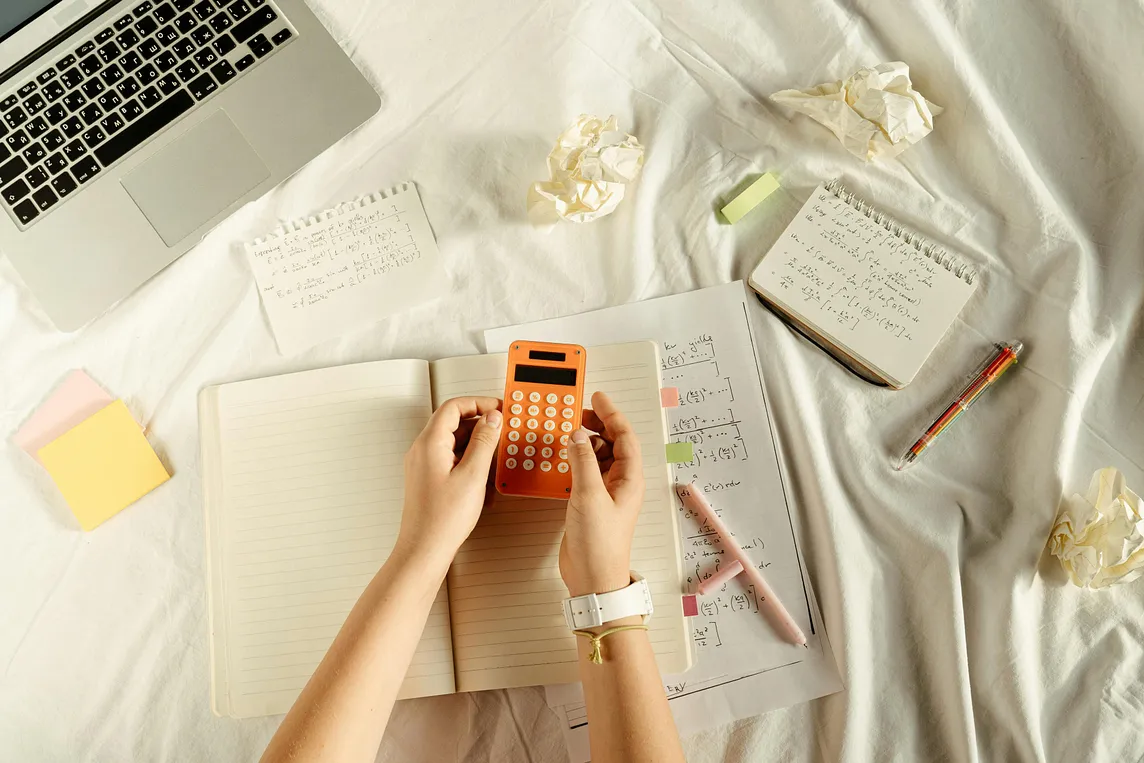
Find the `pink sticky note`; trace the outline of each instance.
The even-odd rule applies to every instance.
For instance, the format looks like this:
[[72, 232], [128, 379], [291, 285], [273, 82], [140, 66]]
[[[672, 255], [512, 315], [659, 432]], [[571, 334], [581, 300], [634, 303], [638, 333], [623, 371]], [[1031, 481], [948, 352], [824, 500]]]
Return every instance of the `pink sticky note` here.
[[663, 408], [672, 408], [680, 406], [679, 390], [675, 387], [666, 387], [661, 389], [661, 404]]
[[685, 617], [690, 617], [697, 616], [699, 612], [697, 604], [697, 597], [694, 595], [684, 595], [682, 598], [684, 613]]
[[82, 371], [76, 370], [71, 373], [30, 417], [14, 436], [14, 442], [23, 450], [39, 461], [38, 451], [113, 402], [114, 398]]

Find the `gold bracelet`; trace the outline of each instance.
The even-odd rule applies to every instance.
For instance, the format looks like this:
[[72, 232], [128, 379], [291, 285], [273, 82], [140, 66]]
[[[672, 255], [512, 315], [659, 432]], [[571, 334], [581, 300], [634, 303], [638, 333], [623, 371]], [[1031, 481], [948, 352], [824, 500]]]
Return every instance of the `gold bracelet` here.
[[647, 631], [649, 627], [645, 624], [638, 625], [627, 625], [619, 626], [606, 630], [598, 635], [586, 630], [576, 630], [572, 632], [576, 635], [585, 636], [591, 641], [591, 650], [589, 656], [589, 660], [594, 664], [602, 664], [601, 643], [602, 639], [610, 635], [624, 631], [637, 630], [642, 630]]

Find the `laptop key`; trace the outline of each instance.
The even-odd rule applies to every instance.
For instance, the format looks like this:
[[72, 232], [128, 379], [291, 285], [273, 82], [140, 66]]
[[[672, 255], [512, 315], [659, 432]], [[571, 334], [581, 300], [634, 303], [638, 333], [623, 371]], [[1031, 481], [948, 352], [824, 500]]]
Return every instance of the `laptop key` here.
[[67, 168], [69, 163], [62, 153], [58, 152], [49, 157], [43, 164], [50, 174], [55, 175]]
[[48, 151], [54, 151], [64, 144], [64, 138], [59, 130], [52, 130], [43, 137], [41, 142]]
[[92, 125], [100, 119], [102, 115], [102, 111], [98, 105], [94, 103], [90, 103], [79, 113], [86, 125]]
[[187, 82], [199, 74], [199, 68], [191, 61], [185, 62], [176, 69], [176, 72], [183, 83]]
[[103, 64], [97, 55], [92, 55], [80, 60], [79, 67], [85, 76], [90, 77], [97, 73], [101, 69], [103, 68]]
[[73, 67], [62, 73], [60, 81], [68, 90], [70, 90], [76, 87], [83, 81], [84, 77], [77, 68]]
[[155, 19], [161, 24], [166, 24], [175, 18], [178, 14], [172, 6], [168, 3], [164, 3], [157, 7], [154, 14]]
[[126, 123], [124, 119], [117, 113], [113, 113], [99, 123], [107, 135], [112, 135], [122, 129]]
[[104, 64], [108, 64], [115, 60], [122, 52], [120, 48], [114, 42], [110, 42], [100, 48], [97, 53]]
[[197, 100], [202, 100], [217, 90], [218, 86], [209, 74], [204, 74], [188, 84], [188, 88]]
[[6, 123], [10, 128], [15, 129], [23, 124], [27, 121], [28, 116], [20, 107], [16, 107], [4, 115], [4, 119]]
[[95, 42], [90, 40], [76, 49], [75, 53], [78, 57], [82, 57], [86, 56], [95, 50], [96, 46]]
[[81, 119], [74, 116], [61, 125], [60, 129], [64, 136], [69, 139], [74, 137], [82, 132], [83, 128], [83, 123]]
[[144, 108], [149, 108], [157, 104], [162, 100], [162, 96], [155, 87], [148, 87], [139, 95], [139, 101]]
[[144, 112], [144, 108], [134, 99], [126, 102], [120, 110], [120, 112], [127, 121], [132, 121]]
[[220, 84], [224, 84], [232, 79], [236, 76], [236, 72], [232, 65], [227, 61], [223, 60], [211, 69], [211, 73]]
[[47, 171], [41, 167], [35, 167], [23, 176], [33, 190], [48, 182], [49, 178]]
[[100, 171], [100, 166], [94, 157], [89, 155], [84, 157], [74, 164], [72, 168], [72, 172], [77, 180], [81, 183], [86, 183]]
[[93, 149], [103, 143], [107, 136], [104, 133], [98, 126], [94, 126], [83, 134], [83, 139], [89, 149]]
[[114, 26], [116, 30], [121, 31], [132, 25], [134, 18], [130, 15], [128, 15], [115, 22]]
[[56, 77], [57, 71], [53, 68], [49, 68], [39, 74], [36, 79], [38, 83], [42, 86]]
[[194, 60], [201, 69], [207, 69], [218, 61], [218, 57], [212, 49], [208, 48], [205, 48], [194, 55]]
[[114, 138], [95, 152], [99, 160], [105, 165], [109, 165], [137, 147], [180, 117], [195, 105], [195, 100], [184, 89], [178, 92], [123, 130]]
[[177, 76], [173, 73], [171, 73], [162, 78], [158, 83], [159, 90], [161, 91], [164, 96], [169, 95], [179, 88], [181, 84]]
[[54, 102], [65, 95], [66, 89], [64, 85], [59, 81], [52, 81], [45, 86], [42, 91], [45, 98], [49, 103]]
[[200, 21], [204, 21], [216, 13], [216, 7], [208, 0], [203, 0], [192, 8], [192, 11]]
[[4, 143], [0, 142], [0, 162], [6, 161], [12, 154], [12, 153], [9, 149]]
[[29, 223], [39, 215], [39, 211], [32, 199], [28, 199], [16, 206], [13, 210], [20, 222], [25, 225]]
[[223, 56], [227, 54], [236, 48], [236, 44], [229, 34], [222, 34], [219, 38], [214, 41], [213, 46], [218, 55]]
[[5, 185], [22, 175], [27, 168], [27, 164], [22, 157], [17, 155], [7, 162], [0, 166], [0, 185]]
[[25, 98], [35, 91], [37, 87], [36, 83], [33, 80], [24, 85], [17, 91], [17, 95], [21, 98]]
[[107, 88], [102, 81], [98, 79], [92, 79], [85, 83], [81, 88], [81, 90], [88, 99], [94, 99]]
[[106, 113], [119, 106], [122, 100], [118, 93], [114, 91], [108, 91], [97, 100], [99, 104]]
[[71, 54], [66, 55], [57, 62], [56, 67], [61, 71], [73, 66], [76, 62], [76, 57]]
[[0, 102], [0, 111], [7, 111], [9, 110], [18, 104], [19, 100], [18, 96], [12, 95]]
[[253, 55], [248, 54], [237, 61], [235, 65], [238, 71], [243, 71], [253, 65], [257, 61]]
[[79, 186], [69, 173], [64, 172], [52, 180], [51, 184], [61, 199], [67, 196]]
[[150, 60], [162, 50], [162, 46], [156, 40], [148, 39], [141, 44], [139, 48], [139, 52], [145, 60]]
[[150, 1], [144, 2], [133, 9], [133, 15], [138, 18], [152, 10], [153, 5]]
[[182, 34], [187, 34], [197, 26], [198, 22], [191, 13], [186, 13], [176, 19], [174, 23], [175, 28]]
[[46, 152], [41, 143], [35, 143], [27, 148], [22, 152], [22, 156], [29, 165], [35, 165], [46, 156]]
[[124, 76], [124, 72], [117, 64], [112, 64], [111, 66], [104, 70], [102, 74], [100, 75], [105, 83], [109, 86], [113, 85], [121, 80]]
[[80, 91], [76, 90], [66, 96], [61, 105], [69, 112], [73, 112], [83, 106], [87, 100], [86, 96]]
[[122, 67], [125, 72], [130, 73], [140, 66], [142, 65], [142, 60], [135, 51], [130, 51], [118, 60], [118, 65]]
[[9, 205], [13, 205], [30, 193], [30, 189], [25, 181], [21, 179], [16, 181], [4, 189], [0, 194]]
[[59, 200], [50, 187], [43, 187], [34, 194], [32, 198], [41, 212], [45, 212]]
[[181, 60], [186, 58], [192, 54], [195, 50], [194, 44], [188, 39], [181, 39], [171, 47], [171, 51]]
[[181, 38], [178, 33], [172, 26], [168, 25], [159, 30], [155, 35], [155, 39], [156, 39], [165, 46], [169, 46]]
[[64, 154], [72, 163], [76, 163], [87, 153], [87, 149], [81, 140], [77, 139], [68, 144], [64, 149]]
[[173, 0], [176, 10], [180, 11], [184, 11], [191, 7], [195, 2], [197, 0]]
[[204, 46], [214, 38], [215, 34], [209, 27], [204, 25], [199, 27], [191, 34], [191, 38], [195, 45], [200, 47]]
[[291, 29], [286, 28], [281, 30], [272, 37], [272, 42], [276, 45], [280, 45], [289, 40], [292, 35]]
[[124, 50], [128, 50], [134, 47], [139, 42], [140, 38], [138, 34], [133, 30], [128, 29], [116, 37], [116, 43]]
[[237, 22], [248, 15], [251, 11], [249, 4], [244, 0], [238, 0], [231, 4], [227, 9]]
[[35, 140], [48, 131], [49, 127], [46, 121], [43, 117], [37, 117], [37, 118], [28, 123], [25, 128], [31, 139]]
[[233, 22], [229, 15], [222, 13], [212, 18], [209, 23], [212, 29], [217, 33], [221, 33], [233, 26]]
[[108, 27], [100, 32], [95, 38], [95, 43], [100, 44], [104, 43], [111, 39], [114, 35], [114, 30], [112, 27]]
[[43, 97], [38, 93], [34, 94], [22, 104], [29, 115], [33, 115], [37, 114], [45, 108], [47, 104]]
[[165, 51], [154, 60], [156, 68], [165, 73], [178, 64], [178, 60], [171, 51]]
[[153, 17], [147, 16], [139, 21], [136, 25], [135, 28], [141, 38], [147, 38], [158, 29], [160, 24]]
[[269, 6], [261, 9], [244, 21], [237, 23], [232, 32], [236, 40], [240, 43], [244, 42], [278, 19], [277, 13]]
[[[21, 130], [12, 134], [5, 139], [6, 144], [13, 150], [17, 151], [21, 150], [31, 142], [26, 133]], [[0, 185], [4, 182], [3, 177], [0, 177]]]
[[117, 89], [120, 95], [125, 99], [129, 98], [135, 95], [141, 88], [140, 84], [133, 78], [129, 78], [118, 85]]

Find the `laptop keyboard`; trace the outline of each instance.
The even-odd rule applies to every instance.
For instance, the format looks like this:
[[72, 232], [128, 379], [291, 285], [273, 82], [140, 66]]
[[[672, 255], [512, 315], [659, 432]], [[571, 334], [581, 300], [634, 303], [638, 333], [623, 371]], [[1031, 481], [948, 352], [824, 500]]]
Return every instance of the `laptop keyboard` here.
[[0, 199], [22, 227], [27, 227], [81, 190], [84, 185], [250, 69], [294, 37], [294, 32], [279, 9], [266, 0], [164, 0], [142, 3], [19, 86], [0, 102]]

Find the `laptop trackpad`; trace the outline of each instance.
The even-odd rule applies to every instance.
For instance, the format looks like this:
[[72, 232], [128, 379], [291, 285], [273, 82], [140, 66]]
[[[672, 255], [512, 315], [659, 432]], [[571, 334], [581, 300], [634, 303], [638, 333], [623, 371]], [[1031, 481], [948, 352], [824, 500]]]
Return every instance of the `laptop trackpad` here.
[[218, 111], [132, 171], [120, 182], [167, 245], [174, 246], [271, 176], [269, 170], [225, 112]]

